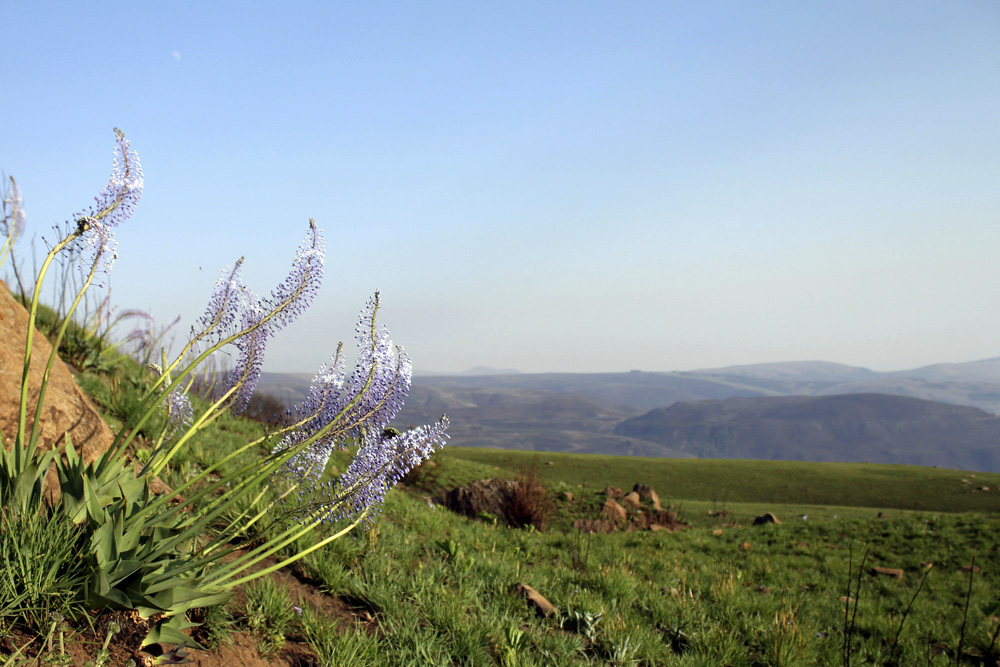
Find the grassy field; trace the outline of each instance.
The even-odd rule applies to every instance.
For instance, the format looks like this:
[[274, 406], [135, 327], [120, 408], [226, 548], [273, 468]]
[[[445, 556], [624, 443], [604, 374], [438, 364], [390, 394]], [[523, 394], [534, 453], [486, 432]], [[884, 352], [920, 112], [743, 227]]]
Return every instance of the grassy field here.
[[[195, 636], [210, 649], [191, 654], [202, 665], [236, 664], [423, 667], [428, 665], [753, 667], [809, 665], [995, 665], [1000, 595], [1000, 475], [897, 466], [787, 462], [672, 460], [473, 449], [449, 446], [392, 493], [375, 527], [308, 555], [293, 568], [245, 587], [227, 604], [196, 613]], [[542, 482], [550, 511], [545, 530], [508, 528], [486, 519], [470, 519], [448, 512], [438, 501], [449, 488], [489, 477], [513, 478], [533, 467]], [[651, 485], [689, 527], [675, 532], [641, 530], [592, 535], [572, 529], [573, 521], [598, 517], [607, 485], [629, 490], [636, 481]], [[263, 431], [260, 423], [225, 418], [207, 429], [164, 473], [172, 487]], [[129, 410], [121, 379], [95, 372], [80, 379], [113, 423]], [[102, 637], [78, 620], [60, 629], [70, 643], [92, 642], [93, 656]], [[532, 586], [557, 609], [542, 616], [517, 590], [517, 583]], [[0, 663], [25, 631], [0, 623]], [[59, 661], [66, 654], [51, 646], [25, 665]], [[782, 525], [751, 526], [754, 515], [775, 512]], [[333, 462], [343, 471], [349, 453], [340, 453]], [[284, 551], [307, 549], [313, 541], [301, 541]], [[879, 574], [875, 567], [899, 569], [898, 574]], [[333, 525], [308, 539], [315, 540], [336, 529]], [[141, 442], [130, 454], [142, 457]]]
[[459, 461], [479, 464], [499, 475], [514, 475], [521, 468], [536, 467], [540, 476], [549, 483], [600, 489], [610, 485], [629, 490], [636, 481], [650, 485], [664, 498], [719, 503], [755, 503], [805, 505], [830, 505], [871, 508], [961, 512], [1000, 512], [1000, 474], [905, 466], [846, 463], [817, 463], [786, 461], [671, 459], [535, 452], [452, 447], [441, 452], [437, 460], [444, 465]]

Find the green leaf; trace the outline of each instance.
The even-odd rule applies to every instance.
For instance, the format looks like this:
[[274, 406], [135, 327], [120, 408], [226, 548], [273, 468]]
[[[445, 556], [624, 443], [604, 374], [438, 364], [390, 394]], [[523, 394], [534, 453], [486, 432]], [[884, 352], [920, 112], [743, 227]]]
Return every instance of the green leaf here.
[[168, 617], [152, 627], [140, 646], [144, 647], [156, 643], [191, 647], [204, 650], [202, 646], [189, 636], [183, 633], [184, 629], [198, 626], [200, 624], [188, 622], [183, 615]]

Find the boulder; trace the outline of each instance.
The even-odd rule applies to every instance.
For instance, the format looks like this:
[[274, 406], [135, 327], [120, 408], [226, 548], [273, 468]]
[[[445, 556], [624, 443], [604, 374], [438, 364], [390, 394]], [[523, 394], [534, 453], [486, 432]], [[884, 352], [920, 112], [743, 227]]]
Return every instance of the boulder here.
[[623, 495], [623, 490], [613, 486], [609, 486], [604, 489], [602, 493], [606, 496], [613, 498], [621, 498]]
[[484, 479], [464, 487], [458, 487], [448, 492], [444, 500], [444, 504], [448, 509], [471, 518], [475, 518], [483, 513], [487, 513], [497, 517], [500, 522], [506, 525], [515, 527], [516, 523], [511, 516], [511, 499], [518, 485], [516, 481], [497, 479]]
[[627, 518], [627, 513], [626, 509], [612, 498], [609, 497], [606, 502], [601, 512], [602, 515], [612, 522], [624, 522]]
[[[77, 385], [68, 367], [58, 357], [52, 367], [48, 382], [40, 422], [39, 450], [43, 452], [62, 445], [68, 432], [74, 446], [85, 462], [92, 462], [109, 448], [114, 439], [114, 434], [106, 424], [91, 401]], [[4, 283], [0, 282], [0, 433], [5, 447], [9, 448], [16, 437], [28, 312], [10, 293]], [[32, 345], [32, 358], [28, 381], [27, 434], [31, 431], [43, 372], [52, 348], [45, 337], [36, 331]], [[58, 485], [54, 469], [50, 469], [46, 484], [46, 494], [54, 500], [58, 494]]]
[[755, 518], [752, 525], [756, 526], [770, 524], [781, 524], [782, 522], [772, 513], [766, 513], [762, 515]]
[[633, 488], [633, 492], [637, 493], [641, 499], [651, 502], [654, 509], [658, 511], [662, 509], [660, 499], [657, 493], [649, 485], [637, 483]]
[[633, 491], [625, 495], [622, 499], [622, 504], [627, 508], [636, 509], [640, 509], [642, 505], [639, 494]]

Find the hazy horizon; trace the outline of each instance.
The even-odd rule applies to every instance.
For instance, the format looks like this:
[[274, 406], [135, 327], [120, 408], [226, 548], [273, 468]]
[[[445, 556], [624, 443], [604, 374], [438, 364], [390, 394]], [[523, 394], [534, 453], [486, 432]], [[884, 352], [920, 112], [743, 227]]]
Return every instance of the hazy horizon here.
[[5, 7], [7, 103], [0, 112], [6, 136], [0, 169], [17, 179], [28, 215], [26, 237], [16, 249], [31, 268], [31, 237], [40, 251], [51, 228], [88, 205], [108, 179], [114, 126], [123, 129], [142, 161], [146, 190], [133, 218], [118, 230], [118, 257], [110, 281], [114, 304], [148, 310], [163, 324], [181, 314], [180, 337], [200, 314], [223, 267], [244, 255], [246, 283], [262, 295], [282, 281], [311, 217], [325, 230], [328, 252], [325, 285], [312, 309], [270, 343], [265, 371], [312, 373], [353, 333], [357, 315], [376, 288], [382, 291], [381, 320], [413, 358], [415, 370], [457, 374], [476, 365], [534, 372], [668, 371], [814, 359], [888, 372], [1000, 356], [1000, 307], [995, 306], [1000, 244], [1000, 3], [859, 2], [669, 3], [647, 1], [620, 5], [565, 2], [478, 4], [193, 3], [16, 4]]

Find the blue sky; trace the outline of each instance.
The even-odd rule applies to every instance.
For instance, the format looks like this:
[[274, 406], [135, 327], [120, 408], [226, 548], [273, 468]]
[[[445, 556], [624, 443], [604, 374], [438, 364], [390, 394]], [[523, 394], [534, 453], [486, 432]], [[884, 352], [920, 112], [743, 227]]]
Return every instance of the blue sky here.
[[352, 335], [357, 314], [376, 288], [383, 293], [382, 319], [422, 371], [458, 371], [480, 365], [529, 371], [683, 370], [741, 363], [819, 359], [887, 370], [1000, 356], [1000, 3], [828, 2], [252, 3], [5, 3], [3, 137], [0, 168], [17, 178], [29, 217], [23, 255], [56, 224], [90, 203], [109, 175], [115, 127], [122, 127], [141, 159], [147, 185], [136, 215], [118, 231], [119, 257], [110, 281], [114, 303], [147, 309], [164, 323], [182, 314], [184, 331], [202, 311], [222, 267], [245, 255], [247, 284], [262, 295], [282, 281], [311, 217], [326, 231], [327, 281], [313, 308], [271, 343], [266, 370], [312, 372]]

